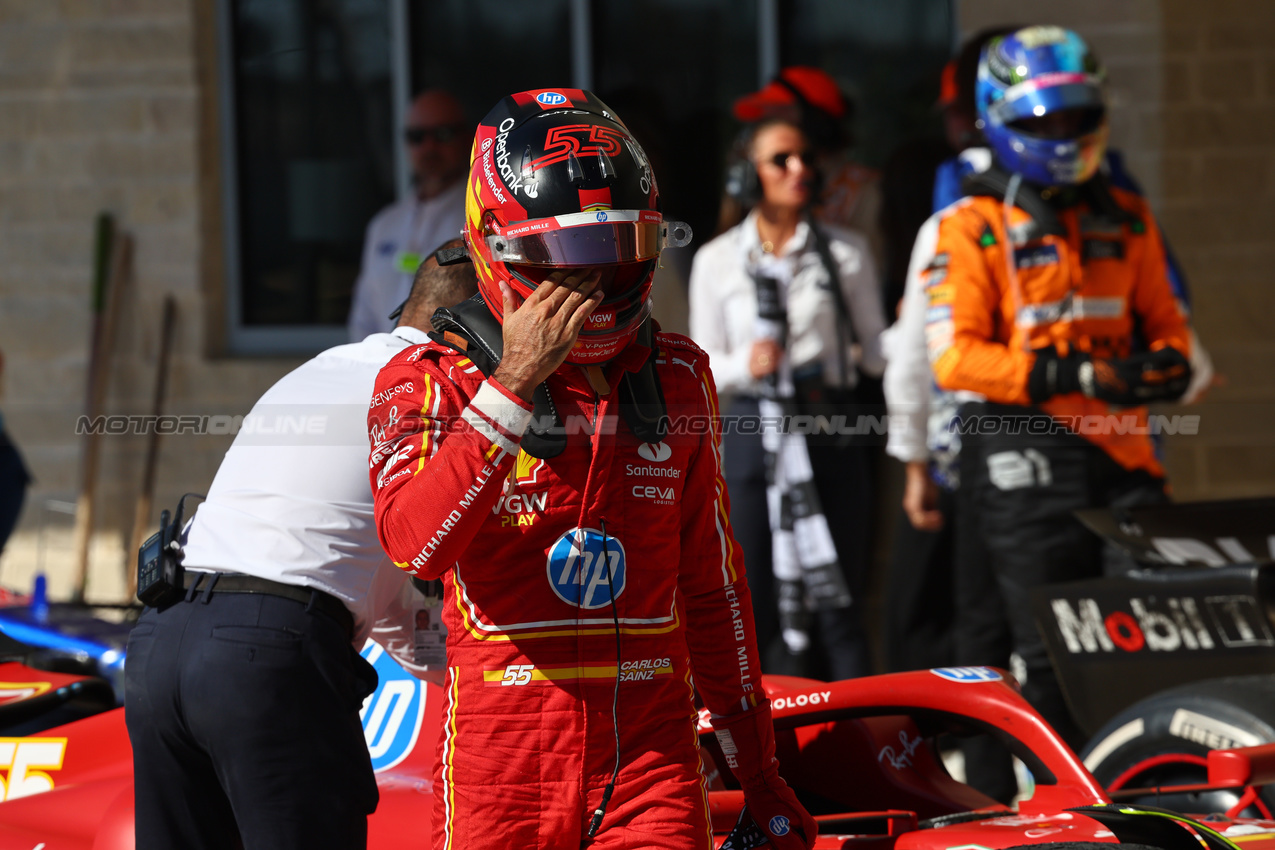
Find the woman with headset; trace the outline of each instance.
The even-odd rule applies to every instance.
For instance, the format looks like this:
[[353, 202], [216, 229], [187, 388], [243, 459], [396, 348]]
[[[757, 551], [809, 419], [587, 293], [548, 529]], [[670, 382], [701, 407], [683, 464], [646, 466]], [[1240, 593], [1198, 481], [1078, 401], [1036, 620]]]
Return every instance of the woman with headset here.
[[871, 495], [867, 452], [846, 433], [860, 424], [852, 395], [861, 373], [879, 377], [884, 367], [878, 339], [885, 324], [875, 269], [865, 239], [858, 233], [814, 222], [809, 210], [819, 191], [813, 149], [799, 125], [783, 119], [758, 122], [743, 138], [728, 172], [725, 205], [747, 214], [698, 251], [689, 284], [691, 337], [709, 353], [726, 414], [723, 447], [732, 523], [744, 554], [755, 605], [759, 643], [771, 672], [849, 678], [871, 672], [860, 617], [859, 583], [867, 565]]

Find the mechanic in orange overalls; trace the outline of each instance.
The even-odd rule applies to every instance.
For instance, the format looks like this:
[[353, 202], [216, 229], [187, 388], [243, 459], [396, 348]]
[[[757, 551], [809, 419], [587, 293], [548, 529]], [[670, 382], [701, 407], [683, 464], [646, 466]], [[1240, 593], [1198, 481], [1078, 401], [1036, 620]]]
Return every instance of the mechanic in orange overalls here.
[[991, 40], [983, 49], [978, 72], [977, 110], [995, 159], [992, 170], [966, 179], [966, 198], [950, 207], [940, 223], [936, 255], [926, 272], [928, 349], [936, 380], [943, 389], [974, 391], [988, 400], [962, 408], [962, 487], [969, 481], [983, 535], [1007, 605], [1016, 651], [1027, 667], [1023, 694], [1073, 744], [1080, 743], [1032, 616], [1029, 591], [1038, 585], [1102, 574], [1100, 544], [1070, 513], [1079, 508], [1164, 501], [1164, 474], [1149, 433], [1146, 403], [1177, 400], [1190, 378], [1188, 325], [1171, 291], [1158, 229], [1144, 200], [1110, 185], [1099, 170], [1108, 136], [1103, 70], [1082, 39], [1064, 28], [1036, 26]]

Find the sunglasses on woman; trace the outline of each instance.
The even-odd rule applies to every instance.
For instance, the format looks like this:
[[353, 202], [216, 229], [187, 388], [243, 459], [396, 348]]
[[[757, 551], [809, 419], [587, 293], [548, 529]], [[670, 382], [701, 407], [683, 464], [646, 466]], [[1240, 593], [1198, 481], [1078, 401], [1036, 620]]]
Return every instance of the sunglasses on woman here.
[[765, 158], [761, 161], [769, 163], [780, 169], [787, 169], [789, 164], [790, 159], [796, 157], [807, 167], [813, 167], [815, 163], [815, 156], [813, 152], [809, 150], [797, 152], [779, 152]]

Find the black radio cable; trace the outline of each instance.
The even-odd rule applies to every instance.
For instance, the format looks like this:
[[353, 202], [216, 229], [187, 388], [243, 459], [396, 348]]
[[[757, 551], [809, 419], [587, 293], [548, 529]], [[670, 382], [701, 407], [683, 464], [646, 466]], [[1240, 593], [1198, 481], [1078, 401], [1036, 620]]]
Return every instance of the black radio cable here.
[[622, 656], [619, 619], [608, 550], [606, 524], [604, 518], [599, 520], [602, 537], [602, 557], [607, 579], [614, 625], [616, 644], [616, 675], [613, 696], [612, 712], [616, 751], [616, 757], [611, 779], [605, 787], [598, 807], [593, 815], [586, 835], [591, 839], [596, 836], [615, 788], [621, 763], [621, 743], [618, 722], [618, 698], [620, 689]]

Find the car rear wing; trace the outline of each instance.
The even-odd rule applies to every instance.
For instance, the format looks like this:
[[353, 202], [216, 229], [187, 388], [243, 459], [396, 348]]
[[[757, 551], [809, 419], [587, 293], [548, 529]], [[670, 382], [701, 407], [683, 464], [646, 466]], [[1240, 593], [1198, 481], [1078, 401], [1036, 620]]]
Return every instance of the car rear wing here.
[[1141, 565], [1149, 567], [1167, 566], [1218, 567], [1234, 564], [1275, 564], [1275, 552], [1271, 536], [1275, 534], [1275, 497], [1255, 498], [1083, 510], [1074, 513], [1085, 525], [1105, 540], [1123, 550]]

